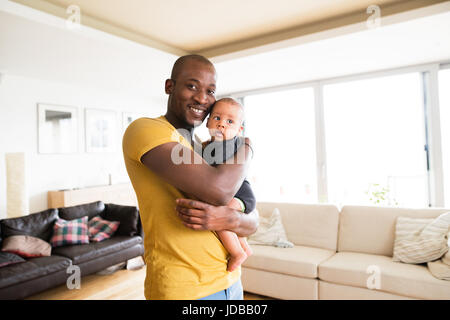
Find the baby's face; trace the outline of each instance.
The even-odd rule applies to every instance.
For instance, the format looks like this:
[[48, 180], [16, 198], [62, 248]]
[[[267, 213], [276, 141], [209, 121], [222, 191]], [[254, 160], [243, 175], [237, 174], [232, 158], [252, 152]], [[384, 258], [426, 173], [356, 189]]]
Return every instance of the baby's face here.
[[211, 136], [213, 140], [228, 140], [233, 138], [240, 133], [243, 129], [242, 123], [243, 117], [243, 111], [240, 106], [231, 103], [225, 102], [216, 102], [211, 112], [207, 122], [207, 127]]

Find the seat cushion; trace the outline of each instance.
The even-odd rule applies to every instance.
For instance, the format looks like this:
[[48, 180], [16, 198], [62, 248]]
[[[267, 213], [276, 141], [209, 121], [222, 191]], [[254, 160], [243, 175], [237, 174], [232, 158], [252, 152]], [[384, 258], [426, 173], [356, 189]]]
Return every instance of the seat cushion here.
[[410, 297], [422, 299], [450, 299], [450, 281], [441, 280], [434, 278], [425, 265], [415, 265], [392, 261], [392, 257], [350, 252], [338, 252], [337, 254], [319, 265], [319, 279], [333, 283], [365, 288], [370, 288], [374, 283], [372, 281], [378, 272], [379, 276], [378, 286], [374, 290]]
[[70, 260], [64, 257], [53, 255], [54, 256], [33, 258], [21, 263], [19, 263], [0, 268], [0, 288], [9, 286], [54, 273], [67, 268], [71, 264]]
[[243, 266], [245, 267], [296, 276], [310, 278], [317, 278], [318, 274], [317, 269], [319, 264], [331, 257], [335, 253], [334, 251], [318, 248], [299, 246], [295, 246], [292, 248], [279, 248], [271, 246], [259, 245], [252, 245], [253, 254], [244, 262]]
[[78, 245], [74, 245], [54, 248], [52, 254], [55, 254], [69, 258], [72, 260], [74, 265], [76, 265], [84, 262], [90, 260], [110, 254], [134, 246], [134, 245], [142, 243], [142, 238], [138, 237], [115, 236], [111, 238], [100, 242]]
[[17, 263], [20, 263], [25, 262], [27, 261], [18, 255], [12, 253], [6, 252], [0, 252], [0, 268], [3, 267]]

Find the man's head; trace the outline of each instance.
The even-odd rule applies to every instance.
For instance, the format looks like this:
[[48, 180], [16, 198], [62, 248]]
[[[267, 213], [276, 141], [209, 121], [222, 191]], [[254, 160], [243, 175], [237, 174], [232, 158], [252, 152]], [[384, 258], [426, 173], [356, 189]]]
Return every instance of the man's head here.
[[212, 63], [204, 57], [199, 55], [189, 55], [178, 58], [172, 69], [171, 78], [166, 80], [165, 85], [165, 92], [169, 95], [167, 112], [166, 117], [176, 128], [191, 128], [200, 125], [209, 113], [211, 107], [215, 101], [216, 79], [216, 72]]
[[214, 104], [207, 122], [207, 127], [213, 140], [230, 140], [243, 131], [244, 111], [242, 105], [232, 98], [222, 98]]

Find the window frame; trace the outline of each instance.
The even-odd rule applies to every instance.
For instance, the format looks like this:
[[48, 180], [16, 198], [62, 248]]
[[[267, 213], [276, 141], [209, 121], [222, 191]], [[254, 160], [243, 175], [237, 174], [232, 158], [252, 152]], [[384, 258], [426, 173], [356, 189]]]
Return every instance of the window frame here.
[[[327, 166], [325, 132], [323, 96], [323, 89], [325, 85], [364, 80], [410, 73], [420, 73], [422, 76], [422, 88], [424, 120], [424, 127], [426, 139], [425, 151], [427, 152], [428, 164], [427, 172], [428, 176], [428, 191], [429, 207], [444, 207], [444, 181], [443, 172], [441, 131], [440, 127], [439, 84], [438, 74], [441, 69], [450, 69], [450, 60], [442, 61], [424, 64], [406, 66], [348, 75], [302, 82], [236, 92], [220, 96], [231, 96], [239, 100], [244, 103], [246, 96], [287, 90], [298, 89], [309, 87], [313, 88], [314, 92], [316, 138], [316, 152], [317, 186], [319, 203], [328, 203]], [[450, 203], [445, 205], [450, 207]]]

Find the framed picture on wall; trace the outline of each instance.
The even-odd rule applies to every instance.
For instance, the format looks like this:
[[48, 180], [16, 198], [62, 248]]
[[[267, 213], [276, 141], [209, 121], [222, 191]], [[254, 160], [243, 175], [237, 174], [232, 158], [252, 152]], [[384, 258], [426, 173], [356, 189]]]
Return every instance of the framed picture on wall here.
[[117, 131], [117, 114], [115, 111], [94, 109], [85, 109], [85, 126], [86, 148], [86, 152], [115, 152], [116, 150], [118, 136]]
[[78, 107], [55, 105], [38, 103], [38, 153], [43, 154], [59, 154], [76, 153], [79, 151], [78, 136]]
[[139, 118], [143, 117], [143, 115], [138, 113], [127, 112], [123, 112], [122, 115], [122, 131], [124, 132], [131, 123], [135, 120]]

